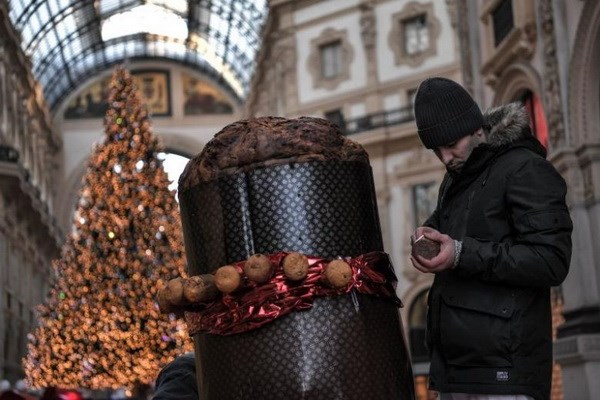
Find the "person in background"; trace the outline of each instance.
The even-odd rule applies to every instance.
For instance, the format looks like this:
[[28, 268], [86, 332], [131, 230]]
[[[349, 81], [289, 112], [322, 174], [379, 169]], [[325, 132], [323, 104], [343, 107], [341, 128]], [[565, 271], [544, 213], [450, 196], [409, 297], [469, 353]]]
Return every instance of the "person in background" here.
[[66, 389], [62, 389], [54, 387], [47, 387], [40, 398], [40, 400], [83, 400], [83, 396], [79, 392], [75, 390]]
[[428, 296], [427, 344], [431, 357], [429, 380], [430, 389], [439, 392], [441, 400], [526, 399], [547, 400], [550, 396], [552, 365], [551, 310], [550, 287], [561, 284], [567, 275], [570, 263], [572, 222], [565, 202], [566, 184], [561, 176], [545, 158], [547, 152], [532, 134], [527, 113], [520, 104], [514, 103], [489, 110], [484, 114], [465, 89], [457, 83], [446, 78], [434, 77], [421, 82], [415, 97], [414, 110], [419, 137], [426, 148], [431, 149], [448, 170], [439, 189], [437, 207], [429, 219], [412, 234], [412, 242], [422, 236], [439, 244], [439, 253], [429, 260], [415, 253], [410, 257], [414, 267], [422, 272], [436, 274]]
[[193, 353], [187, 353], [176, 358], [161, 370], [156, 380], [155, 389], [153, 400], [197, 400], [199, 399], [196, 375], [195, 358]]
[[0, 391], [0, 400], [28, 400], [27, 398], [17, 393], [11, 389], [9, 387], [9, 389], [2, 391]]
[[27, 387], [24, 380], [19, 380], [15, 383], [14, 388], [11, 388], [11, 383], [7, 380], [2, 380], [0, 383], [0, 400], [33, 400], [35, 397], [31, 395], [27, 392]]

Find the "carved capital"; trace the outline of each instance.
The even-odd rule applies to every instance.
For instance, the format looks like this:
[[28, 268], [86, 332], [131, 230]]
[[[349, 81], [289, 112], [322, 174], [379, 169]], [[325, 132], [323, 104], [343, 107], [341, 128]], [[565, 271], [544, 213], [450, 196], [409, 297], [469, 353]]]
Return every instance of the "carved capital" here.
[[548, 126], [549, 140], [551, 148], [558, 148], [566, 142], [560, 88], [560, 81], [558, 69], [558, 62], [556, 52], [556, 41], [551, 0], [540, 0], [539, 5], [539, 14], [541, 19], [541, 23], [543, 39], [544, 71], [543, 80], [543, 90]]
[[[457, 4], [456, 0], [446, 0], [446, 3], [450, 18], [451, 26], [456, 29], [459, 23], [458, 12], [458, 8], [459, 4]], [[463, 2], [457, 2], [460, 3], [465, 3]]]
[[365, 49], [370, 50], [374, 49], [376, 37], [376, 21], [373, 9], [373, 6], [369, 4], [364, 4], [361, 8], [360, 26], [361, 30], [361, 35], [363, 43]]

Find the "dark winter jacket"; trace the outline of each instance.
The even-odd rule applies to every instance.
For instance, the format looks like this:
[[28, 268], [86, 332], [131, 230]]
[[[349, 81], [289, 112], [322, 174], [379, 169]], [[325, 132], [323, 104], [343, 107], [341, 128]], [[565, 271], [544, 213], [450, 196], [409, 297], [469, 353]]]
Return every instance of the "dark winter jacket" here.
[[432, 389], [444, 392], [499, 394], [524, 394], [545, 400], [549, 399], [552, 364], [550, 287], [560, 284], [566, 277], [570, 263], [572, 223], [565, 203], [566, 187], [564, 180], [545, 158], [545, 150], [531, 134], [526, 113], [518, 104], [512, 104], [491, 110], [484, 115], [488, 127], [487, 142], [475, 148], [459, 174], [448, 173], [441, 185], [437, 209], [426, 224], [464, 243], [457, 268], [437, 273], [429, 295], [427, 343], [431, 353], [430, 382]]
[[198, 391], [194, 353], [187, 353], [178, 357], [162, 369], [157, 378], [155, 388], [155, 393], [152, 400], [198, 400], [199, 396]]

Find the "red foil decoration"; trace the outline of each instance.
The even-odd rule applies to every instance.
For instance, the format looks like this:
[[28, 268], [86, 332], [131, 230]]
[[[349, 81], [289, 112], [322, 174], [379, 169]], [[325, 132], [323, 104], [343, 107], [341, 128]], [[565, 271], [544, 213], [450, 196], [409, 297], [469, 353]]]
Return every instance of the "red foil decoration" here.
[[[190, 336], [200, 332], [223, 335], [237, 334], [255, 329], [293, 311], [299, 311], [311, 308], [315, 297], [339, 295], [353, 291], [391, 299], [401, 308], [402, 304], [395, 291], [396, 279], [388, 254], [381, 252], [372, 252], [353, 258], [343, 258], [352, 268], [352, 278], [345, 288], [336, 289], [328, 285], [323, 274], [329, 260], [308, 256], [309, 266], [307, 278], [299, 282], [294, 282], [287, 279], [283, 272], [282, 261], [289, 252], [280, 252], [267, 256], [275, 267], [273, 277], [267, 283], [257, 284], [244, 278], [242, 287], [232, 294], [226, 294], [211, 303], [193, 305], [184, 312]], [[232, 264], [242, 276], [245, 260]]]

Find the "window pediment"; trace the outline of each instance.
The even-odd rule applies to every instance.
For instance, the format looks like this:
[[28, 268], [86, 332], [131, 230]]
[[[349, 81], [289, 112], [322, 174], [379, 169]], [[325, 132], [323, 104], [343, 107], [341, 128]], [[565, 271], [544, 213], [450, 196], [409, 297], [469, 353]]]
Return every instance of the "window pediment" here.
[[420, 65], [428, 58], [437, 54], [437, 39], [440, 33], [440, 23], [434, 14], [433, 3], [425, 4], [414, 2], [410, 2], [401, 11], [392, 15], [392, 29], [389, 34], [388, 39], [388, 43], [394, 55], [395, 64], [399, 66], [404, 65], [408, 65], [412, 67], [416, 67]]
[[311, 52], [308, 59], [308, 69], [313, 79], [313, 87], [332, 90], [338, 87], [341, 82], [350, 79], [350, 66], [354, 57], [354, 52], [352, 47], [349, 42], [347, 30], [336, 30], [332, 28], [326, 28], [321, 35], [311, 41]]

